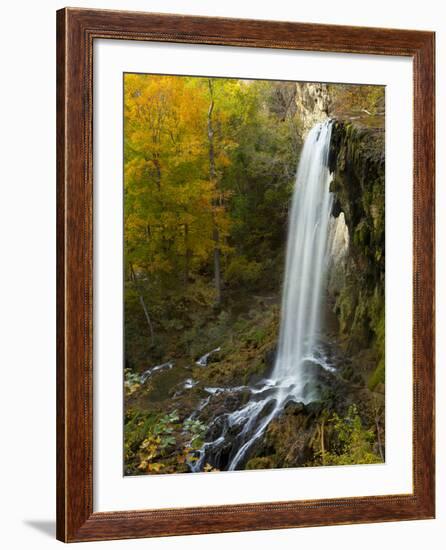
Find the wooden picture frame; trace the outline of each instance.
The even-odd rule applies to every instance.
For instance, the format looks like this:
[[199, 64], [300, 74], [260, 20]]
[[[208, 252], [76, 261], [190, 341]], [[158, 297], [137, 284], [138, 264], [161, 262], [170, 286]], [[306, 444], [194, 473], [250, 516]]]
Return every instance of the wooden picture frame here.
[[[66, 8], [57, 12], [57, 538], [65, 542], [285, 528], [325, 525], [433, 518], [435, 506], [434, 401], [434, 171], [434, 33], [430, 32], [172, 15]], [[407, 56], [413, 60], [414, 77], [413, 258], [413, 493], [409, 494], [217, 506], [191, 508], [110, 512], [93, 512], [93, 391], [93, 206], [93, 41], [99, 39], [150, 41], [348, 53]]]

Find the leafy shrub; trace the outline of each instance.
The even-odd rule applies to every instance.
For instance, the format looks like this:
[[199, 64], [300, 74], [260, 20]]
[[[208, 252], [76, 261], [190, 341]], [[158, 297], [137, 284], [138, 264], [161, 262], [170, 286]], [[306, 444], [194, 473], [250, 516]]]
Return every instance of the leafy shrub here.
[[130, 369], [124, 369], [124, 382], [125, 392], [127, 396], [131, 395], [141, 387], [141, 378], [139, 374], [134, 372]]
[[335, 412], [329, 421], [333, 426], [335, 434], [334, 442], [330, 447], [330, 451], [320, 451], [320, 457], [324, 465], [370, 464], [375, 463], [382, 462], [381, 458], [373, 452], [373, 446], [375, 439], [375, 435], [373, 429], [364, 429], [355, 404], [349, 407], [346, 417], [341, 418]]
[[230, 261], [228, 266], [225, 271], [225, 278], [228, 284], [233, 286], [256, 283], [262, 272], [262, 265], [258, 262], [249, 260], [243, 256], [235, 256]]

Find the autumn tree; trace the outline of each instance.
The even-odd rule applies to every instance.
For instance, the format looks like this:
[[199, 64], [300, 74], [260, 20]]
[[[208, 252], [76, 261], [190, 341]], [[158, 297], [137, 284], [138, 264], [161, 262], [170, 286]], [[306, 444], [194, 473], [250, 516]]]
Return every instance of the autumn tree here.
[[195, 312], [218, 304], [216, 311], [224, 310], [233, 293], [242, 288], [246, 292], [274, 286], [281, 276], [280, 258], [285, 238], [288, 201], [291, 195], [300, 144], [299, 125], [290, 106], [284, 109], [283, 102], [289, 87], [280, 83], [269, 82], [156, 75], [126, 74], [124, 82], [124, 213], [126, 341], [130, 356], [143, 358], [148, 350], [162, 352], [169, 335], [195, 325]]

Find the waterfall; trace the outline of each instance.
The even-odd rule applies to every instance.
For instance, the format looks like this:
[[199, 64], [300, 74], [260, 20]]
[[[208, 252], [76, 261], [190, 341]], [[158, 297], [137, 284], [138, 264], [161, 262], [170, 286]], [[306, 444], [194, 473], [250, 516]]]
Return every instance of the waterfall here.
[[[318, 365], [331, 370], [318, 346], [318, 338], [321, 327], [321, 303], [328, 264], [327, 250], [332, 204], [332, 196], [329, 190], [330, 182], [328, 159], [331, 134], [331, 120], [315, 125], [310, 131], [304, 143], [297, 173], [289, 217], [285, 273], [282, 297], [281, 320], [278, 349], [271, 377], [250, 388], [250, 399], [242, 408], [218, 417], [213, 421], [222, 425], [221, 431], [214, 441], [206, 442], [198, 454], [194, 463], [190, 465], [192, 471], [200, 471], [206, 460], [218, 460], [223, 452], [227, 453], [227, 470], [234, 470], [243, 466], [253, 445], [264, 433], [269, 424], [284, 408], [289, 400], [308, 402], [316, 397], [312, 391], [311, 376], [311, 366]], [[230, 452], [226, 449], [228, 432], [234, 437]], [[206, 390], [212, 393], [212, 387]]]
[[[300, 159], [289, 217], [285, 275], [282, 298], [280, 334], [277, 356], [272, 378], [295, 385], [292, 393], [302, 398], [306, 397], [302, 393], [305, 383], [304, 360], [313, 355], [317, 335], [320, 328], [320, 306], [327, 265], [326, 253], [330, 215], [332, 207], [332, 195], [329, 191], [330, 177], [328, 166], [328, 158], [331, 133], [331, 121], [315, 125], [309, 133], [304, 145]], [[289, 390], [285, 387], [282, 392], [282, 399]]]

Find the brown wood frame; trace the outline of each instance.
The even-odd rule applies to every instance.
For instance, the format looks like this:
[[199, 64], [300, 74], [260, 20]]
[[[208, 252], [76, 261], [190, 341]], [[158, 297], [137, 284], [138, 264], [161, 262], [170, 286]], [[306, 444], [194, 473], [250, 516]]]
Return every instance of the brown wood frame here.
[[[67, 8], [57, 11], [57, 538], [65, 542], [285, 528], [322, 525], [433, 518], [435, 506], [434, 445], [434, 70], [435, 35], [431, 32], [263, 21]], [[92, 389], [93, 301], [93, 244], [92, 221], [93, 210], [92, 145], [93, 41], [97, 38], [242, 46], [318, 51], [407, 56], [414, 60], [414, 166], [413, 197], [414, 205], [413, 232], [414, 237], [413, 260], [414, 319], [413, 326], [413, 493], [409, 494], [173, 509], [111, 512], [93, 512], [93, 400]]]

